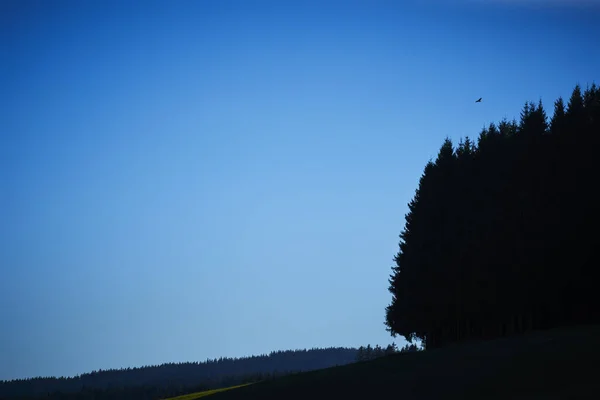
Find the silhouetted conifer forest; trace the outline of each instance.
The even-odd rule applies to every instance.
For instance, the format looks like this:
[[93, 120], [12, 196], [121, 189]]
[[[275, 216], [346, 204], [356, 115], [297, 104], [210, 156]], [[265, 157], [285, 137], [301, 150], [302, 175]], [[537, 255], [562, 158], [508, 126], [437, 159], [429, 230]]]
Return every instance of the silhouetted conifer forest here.
[[204, 362], [170, 363], [157, 366], [93, 371], [76, 377], [64, 378], [44, 377], [0, 382], [0, 400], [31, 400], [35, 399], [58, 400], [85, 400], [89, 399], [102, 400], [106, 399], [153, 400], [199, 391], [231, 386], [244, 383], [254, 382], [292, 373], [348, 364], [355, 361], [357, 352], [355, 348], [319, 348], [307, 350], [292, 350], [271, 352], [270, 354], [240, 358], [228, 358], [210, 359]]
[[600, 90], [595, 84], [583, 91], [579, 85], [575, 87], [566, 106], [560, 97], [554, 104], [554, 111], [550, 121], [541, 102], [525, 104], [518, 121], [503, 120], [482, 130], [476, 142], [466, 138], [456, 146], [446, 138], [436, 158], [427, 163], [407, 214], [390, 280], [391, 304], [385, 309], [387, 330], [408, 340], [419, 338], [430, 348], [442, 347], [448, 344], [477, 339], [489, 339], [556, 327], [600, 322], [600, 298], [597, 294], [599, 255], [598, 248], [600, 159], [596, 157], [600, 142]]

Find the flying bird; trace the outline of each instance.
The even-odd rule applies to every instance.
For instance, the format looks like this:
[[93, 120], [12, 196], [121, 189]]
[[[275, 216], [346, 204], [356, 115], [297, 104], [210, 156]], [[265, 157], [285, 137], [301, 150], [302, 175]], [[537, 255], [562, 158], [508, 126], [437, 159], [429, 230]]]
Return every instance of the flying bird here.
[[483, 101], [482, 100], [481, 96], [477, 101], [476, 99], [476, 103], [479, 102]]

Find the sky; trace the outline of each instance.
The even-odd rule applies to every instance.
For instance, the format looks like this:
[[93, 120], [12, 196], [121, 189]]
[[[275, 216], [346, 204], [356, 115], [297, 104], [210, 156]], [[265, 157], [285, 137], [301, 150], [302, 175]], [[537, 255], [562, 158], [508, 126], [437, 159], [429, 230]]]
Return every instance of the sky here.
[[95, 370], [252, 355], [287, 349], [405, 343], [384, 331], [385, 307], [391, 302], [387, 284], [408, 206], [426, 162], [435, 157], [444, 138], [476, 137], [485, 124], [518, 117], [524, 102], [542, 100], [550, 113], [557, 96], [568, 98], [575, 84], [600, 83], [600, 3], [596, 1], [474, 0], [440, 1], [231, 1], [6, 1], [0, 3], [0, 379], [74, 375]]

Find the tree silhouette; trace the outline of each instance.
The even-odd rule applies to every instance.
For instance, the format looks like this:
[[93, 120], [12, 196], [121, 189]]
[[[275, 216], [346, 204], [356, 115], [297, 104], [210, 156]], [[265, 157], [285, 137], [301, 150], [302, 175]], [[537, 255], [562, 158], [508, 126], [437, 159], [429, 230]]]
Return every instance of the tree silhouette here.
[[554, 104], [554, 112], [549, 122], [541, 100], [536, 103], [526, 102], [517, 121], [501, 120], [482, 129], [476, 142], [465, 137], [455, 148], [449, 138], [445, 139], [434, 162], [427, 162], [405, 218], [405, 225], [400, 235], [399, 248], [389, 281], [392, 301], [386, 308], [385, 328], [394, 336], [400, 335], [410, 342], [416, 338], [423, 340], [428, 349], [459, 341], [490, 338], [565, 325], [600, 321], [600, 300], [594, 295], [598, 261], [593, 230], [600, 223], [598, 206], [600, 199], [594, 184], [600, 168], [595, 156], [600, 140], [600, 91], [594, 83], [582, 93], [580, 86], [576, 84], [566, 107], [560, 97]]

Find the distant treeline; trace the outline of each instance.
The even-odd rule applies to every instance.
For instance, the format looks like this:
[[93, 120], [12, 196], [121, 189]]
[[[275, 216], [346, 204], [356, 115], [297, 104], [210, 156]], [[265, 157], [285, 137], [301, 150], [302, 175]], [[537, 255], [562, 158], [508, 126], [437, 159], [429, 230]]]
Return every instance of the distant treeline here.
[[373, 348], [369, 343], [365, 348], [365, 346], [361, 346], [358, 348], [355, 361], [359, 362], [371, 360], [386, 356], [397, 353], [415, 352], [423, 350], [415, 344], [407, 344], [399, 350], [394, 342], [393, 343], [384, 348], [376, 344]]
[[325, 368], [351, 363], [356, 360], [357, 348], [316, 348], [308, 350], [298, 350], [278, 351], [265, 355], [237, 358], [228, 358], [210, 359], [204, 362], [171, 363], [137, 368], [116, 369], [95, 371], [70, 378], [34, 378], [0, 382], [0, 399], [41, 399], [52, 400], [67, 399], [72, 400], [95, 399], [144, 399], [153, 400], [198, 391], [224, 387], [267, 379], [284, 374]]
[[583, 91], [578, 84], [574, 89], [567, 104], [560, 97], [554, 104], [554, 115], [548, 119], [542, 103], [525, 103], [518, 122], [503, 120], [482, 130], [476, 143], [466, 138], [455, 147], [449, 139], [445, 140], [435, 161], [427, 163], [409, 208], [390, 280], [391, 303], [386, 310], [386, 324], [390, 333], [423, 340], [427, 348], [440, 347], [450, 343], [473, 339], [501, 337], [538, 329], [600, 322], [600, 298], [597, 294], [600, 259], [597, 236], [600, 219], [600, 192], [598, 185], [600, 174], [600, 89], [594, 85]]

